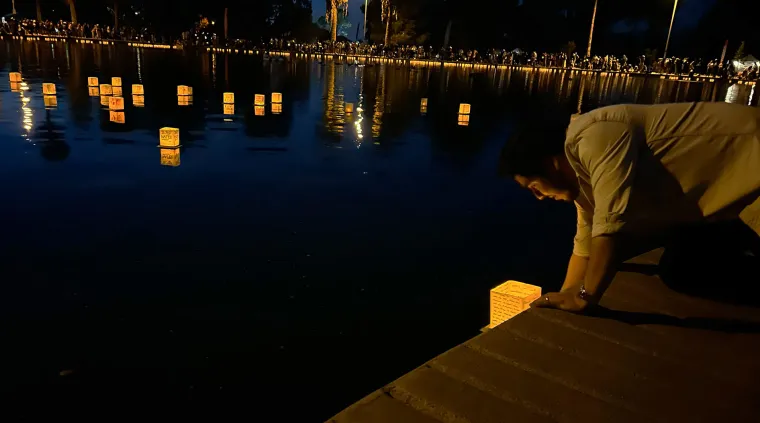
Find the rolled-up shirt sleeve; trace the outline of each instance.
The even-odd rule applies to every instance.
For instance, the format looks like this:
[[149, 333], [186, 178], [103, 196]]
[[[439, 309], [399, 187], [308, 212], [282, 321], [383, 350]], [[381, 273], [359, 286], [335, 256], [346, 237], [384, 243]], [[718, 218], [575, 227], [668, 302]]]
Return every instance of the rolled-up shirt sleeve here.
[[638, 152], [637, 146], [634, 141], [630, 125], [625, 123], [604, 121], [591, 124], [581, 135], [581, 139], [578, 145], [578, 158], [588, 173], [592, 192], [594, 206], [591, 233], [592, 237], [620, 232], [626, 223], [626, 213], [631, 195], [635, 174]]
[[577, 211], [577, 221], [576, 234], [574, 240], [573, 254], [582, 257], [589, 257], [590, 255], [591, 232], [592, 220], [592, 214], [583, 209], [581, 205], [576, 202], [575, 204]]

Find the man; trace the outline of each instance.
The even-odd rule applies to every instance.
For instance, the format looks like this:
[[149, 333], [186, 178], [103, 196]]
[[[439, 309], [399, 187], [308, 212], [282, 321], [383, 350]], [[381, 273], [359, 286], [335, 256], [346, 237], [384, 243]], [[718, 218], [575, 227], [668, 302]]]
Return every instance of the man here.
[[502, 151], [501, 169], [540, 199], [548, 198], [575, 203], [577, 210], [577, 230], [565, 280], [559, 293], [549, 293], [533, 305], [578, 312], [599, 301], [616, 272], [616, 255], [631, 239], [660, 234], [679, 226], [708, 221], [739, 218], [760, 235], [760, 109], [723, 103], [682, 103], [650, 106], [638, 105], [621, 105], [602, 108], [580, 116], [571, 122], [569, 128], [542, 120], [539, 131], [532, 133], [519, 132]]

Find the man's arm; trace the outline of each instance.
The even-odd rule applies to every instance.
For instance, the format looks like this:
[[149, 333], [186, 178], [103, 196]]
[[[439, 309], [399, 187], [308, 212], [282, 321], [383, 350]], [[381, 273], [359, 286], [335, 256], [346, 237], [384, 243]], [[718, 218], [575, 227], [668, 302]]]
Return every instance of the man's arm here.
[[578, 292], [585, 279], [590, 258], [574, 254], [570, 258], [568, 265], [566, 276], [560, 292], [568, 292], [566, 291]]
[[592, 238], [591, 247], [591, 253], [583, 282], [585, 290], [590, 295], [585, 299], [591, 303], [597, 303], [609, 286], [617, 270], [616, 252], [618, 245], [618, 236], [614, 235], [601, 235]]

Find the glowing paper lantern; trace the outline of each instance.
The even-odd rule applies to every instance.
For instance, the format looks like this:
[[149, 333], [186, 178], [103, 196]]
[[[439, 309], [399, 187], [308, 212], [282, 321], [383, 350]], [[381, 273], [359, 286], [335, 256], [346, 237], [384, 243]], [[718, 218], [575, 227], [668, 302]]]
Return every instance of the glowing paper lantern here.
[[234, 104], [224, 104], [223, 107], [223, 114], [228, 115], [234, 115], [235, 111], [235, 107]]
[[56, 108], [57, 106], [57, 97], [54, 95], [45, 95], [44, 98], [44, 104], [46, 108], [47, 109]]
[[234, 93], [230, 92], [226, 92], [224, 93], [223, 94], [223, 103], [226, 104], [231, 104], [235, 102], [235, 97]]
[[114, 87], [121, 87], [122, 85], [122, 81], [121, 77], [112, 77], [112, 84], [110, 84]]
[[43, 94], [46, 95], [56, 95], [56, 87], [54, 83], [43, 83]]
[[255, 106], [264, 106], [265, 104], [265, 95], [261, 94], [255, 94], [254, 103]]
[[91, 87], [96, 87], [99, 85], [99, 81], [97, 77], [88, 77], [88, 86]]
[[272, 95], [272, 100], [271, 98], [272, 103], [282, 103], [282, 94], [278, 92], [273, 92]]
[[160, 164], [164, 166], [176, 167], [180, 165], [180, 149], [176, 148], [160, 148]]
[[348, 114], [353, 113], [354, 107], [353, 103], [346, 103], [345, 108], [345, 112]]
[[124, 101], [123, 97], [118, 97], [114, 96], [109, 98], [109, 109], [115, 111], [125, 110], [124, 109]]
[[459, 114], [458, 117], [458, 125], [461, 126], [467, 126], [469, 125], [470, 117], [469, 115], [461, 114]]
[[493, 328], [517, 315], [528, 308], [532, 302], [541, 297], [541, 287], [514, 281], [507, 281], [496, 287], [490, 291], [490, 321], [489, 328]]
[[174, 148], [179, 147], [180, 138], [179, 129], [177, 128], [166, 127], [160, 129], [160, 146], [165, 147]]
[[112, 86], [112, 95], [117, 96], [122, 96], [123, 94], [123, 92], [122, 87], [118, 87], [114, 86], [113, 88]]
[[132, 87], [132, 94], [135, 95], [144, 95], [144, 88], [142, 84], [133, 84]]
[[22, 76], [20, 72], [12, 72], [10, 73], [9, 74], [10, 82], [21, 82], [22, 80]]
[[459, 107], [459, 114], [470, 114], [471, 110], [471, 105], [466, 103], [461, 103]]
[[273, 114], [281, 114], [282, 112], [282, 104], [280, 103], [272, 103], [271, 106], [271, 110]]
[[183, 85], [179, 85], [177, 89], [177, 92], [178, 96], [187, 96], [192, 94], [192, 90], [191, 87]]
[[[265, 110], [264, 106], [255, 106], [254, 108], [254, 112], [255, 116], [264, 116], [265, 114]], [[273, 105], [274, 107], [274, 104]]]
[[115, 123], [124, 124], [125, 122], [125, 112], [121, 111], [119, 111], [111, 110], [109, 113], [110, 117], [110, 121]]
[[133, 106], [138, 107], [144, 107], [144, 96], [142, 95], [134, 95], [132, 96], [133, 102]]
[[428, 104], [428, 98], [421, 98], [420, 105], [422, 107], [423, 107], [427, 108]]
[[109, 84], [100, 84], [100, 91], [101, 95], [111, 95], [113, 94], [113, 90], [111, 85]]

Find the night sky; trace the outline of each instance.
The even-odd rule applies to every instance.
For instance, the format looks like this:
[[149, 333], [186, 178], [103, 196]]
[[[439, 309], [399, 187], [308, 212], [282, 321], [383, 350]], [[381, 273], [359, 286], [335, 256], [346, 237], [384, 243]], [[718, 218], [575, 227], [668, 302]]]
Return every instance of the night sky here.
[[[674, 24], [674, 31], [677, 31], [688, 28], [693, 27], [717, 0], [679, 0], [679, 3]], [[349, 38], [354, 39], [358, 27], [363, 24], [363, 15], [361, 12], [360, 7], [364, 0], [349, 0], [349, 19], [352, 23], [352, 27], [349, 31]], [[619, 22], [613, 25], [613, 31], [622, 33], [633, 31], [642, 31], [648, 29], [648, 24], [645, 22]], [[325, 0], [313, 0], [312, 5], [314, 21], [325, 14]], [[673, 1], [671, 0], [662, 0], [665, 1]]]

